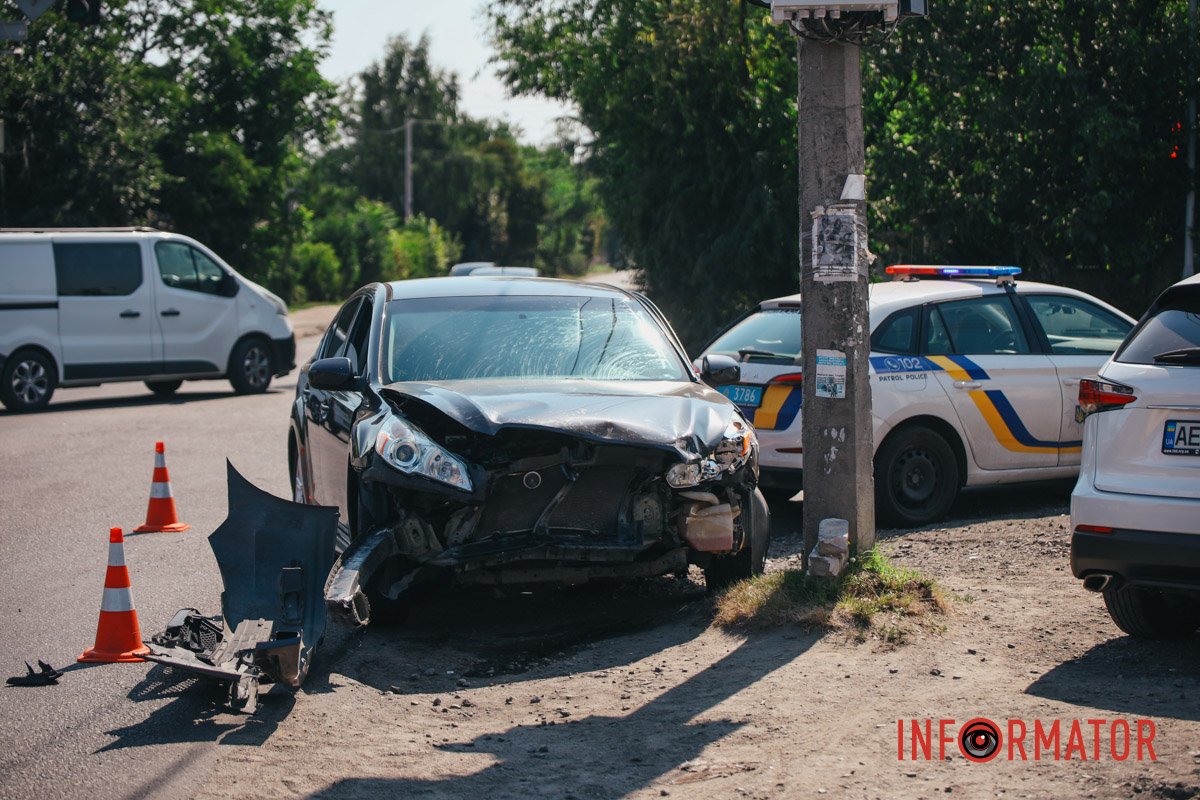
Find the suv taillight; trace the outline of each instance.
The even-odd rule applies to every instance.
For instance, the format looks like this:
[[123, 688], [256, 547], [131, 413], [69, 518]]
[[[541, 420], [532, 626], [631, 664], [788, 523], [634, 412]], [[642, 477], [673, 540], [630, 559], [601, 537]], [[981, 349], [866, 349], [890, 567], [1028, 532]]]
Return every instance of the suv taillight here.
[[1076, 418], [1080, 423], [1089, 415], [1122, 407], [1137, 400], [1132, 388], [1124, 385], [1092, 379], [1084, 379], [1080, 381]]
[[776, 376], [769, 381], [769, 383], [776, 384], [803, 384], [803, 373], [789, 373]]

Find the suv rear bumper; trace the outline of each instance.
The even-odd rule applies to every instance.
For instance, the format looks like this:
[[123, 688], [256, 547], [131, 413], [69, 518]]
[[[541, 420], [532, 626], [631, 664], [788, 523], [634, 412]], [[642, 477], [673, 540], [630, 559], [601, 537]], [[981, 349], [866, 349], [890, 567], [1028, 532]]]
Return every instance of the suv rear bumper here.
[[1070, 556], [1072, 572], [1077, 579], [1092, 574], [1106, 573], [1118, 576], [1127, 583], [1171, 588], [1200, 589], [1200, 535], [1124, 529], [1114, 529], [1112, 533], [1095, 533], [1075, 530], [1072, 534]]

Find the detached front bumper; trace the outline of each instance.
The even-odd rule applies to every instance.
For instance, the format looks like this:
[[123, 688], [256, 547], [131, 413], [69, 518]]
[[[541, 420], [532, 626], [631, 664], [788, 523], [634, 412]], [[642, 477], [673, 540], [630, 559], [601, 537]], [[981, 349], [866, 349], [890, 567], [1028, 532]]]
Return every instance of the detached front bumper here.
[[1072, 534], [1070, 559], [1074, 577], [1081, 578], [1094, 574], [1111, 574], [1130, 584], [1189, 590], [1200, 590], [1200, 534], [1187, 534], [1125, 529], [1115, 529], [1110, 533], [1095, 533], [1076, 530]]

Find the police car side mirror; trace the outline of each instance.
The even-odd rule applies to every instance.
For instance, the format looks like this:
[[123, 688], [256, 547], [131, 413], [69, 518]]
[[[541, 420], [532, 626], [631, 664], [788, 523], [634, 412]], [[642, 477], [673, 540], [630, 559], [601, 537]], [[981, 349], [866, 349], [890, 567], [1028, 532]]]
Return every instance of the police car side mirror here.
[[716, 387], [737, 383], [740, 379], [740, 367], [737, 361], [729, 356], [717, 354], [705, 355], [701, 360], [700, 376], [703, 381], [711, 386]]

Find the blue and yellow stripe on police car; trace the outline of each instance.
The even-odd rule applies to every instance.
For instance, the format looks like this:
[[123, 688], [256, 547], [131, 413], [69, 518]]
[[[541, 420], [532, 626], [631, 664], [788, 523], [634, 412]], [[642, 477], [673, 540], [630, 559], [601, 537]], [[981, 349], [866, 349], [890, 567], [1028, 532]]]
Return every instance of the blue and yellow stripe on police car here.
[[998, 390], [972, 390], [969, 395], [997, 440], [1007, 450], [1020, 453], [1043, 453], [1052, 454], [1076, 452], [1081, 451], [1081, 440], [1071, 441], [1055, 441], [1041, 440], [1033, 436], [1027, 429], [1003, 392]]
[[[1052, 441], [1039, 439], [1030, 433], [1003, 392], [999, 390], [973, 390], [968, 394], [996, 439], [1008, 451], [1022, 453], [1047, 453], [1051, 454], [1077, 452], [1081, 450], [1081, 441]], [[871, 357], [871, 365], [879, 375], [900, 372], [943, 371], [956, 381], [990, 380], [990, 376], [984, 369], [965, 356], [943, 355], [927, 355], [929, 356]]]
[[769, 384], [765, 387], [761, 404], [757, 409], [746, 406], [740, 406], [743, 412], [755, 428], [761, 430], [783, 430], [788, 428], [794, 421], [802, 405], [803, 397], [802, 385], [798, 384]]

